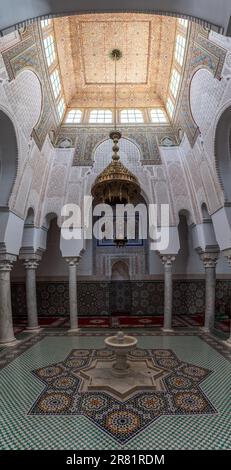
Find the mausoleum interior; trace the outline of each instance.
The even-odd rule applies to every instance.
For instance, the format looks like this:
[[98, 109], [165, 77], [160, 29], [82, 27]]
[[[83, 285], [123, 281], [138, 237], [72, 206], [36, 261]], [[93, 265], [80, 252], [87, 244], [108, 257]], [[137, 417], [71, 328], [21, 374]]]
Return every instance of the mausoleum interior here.
[[[227, 26], [218, 18], [218, 25], [212, 18], [212, 11], [200, 16], [189, 11], [111, 10], [71, 11], [67, 10], [34, 12], [4, 19], [0, 39], [0, 389], [2, 410], [0, 447], [5, 450], [28, 449], [230, 449], [231, 299], [231, 40]], [[116, 206], [117, 201], [142, 207], [134, 213], [134, 238], [115, 232]], [[112, 212], [112, 237], [98, 237], [100, 206], [104, 202]], [[162, 208], [166, 209], [168, 217], [162, 225]], [[130, 219], [128, 213], [124, 220], [126, 229]], [[100, 229], [107, 227], [106, 214]], [[69, 216], [71, 231], [65, 227]], [[156, 215], [156, 225], [149, 213]]]

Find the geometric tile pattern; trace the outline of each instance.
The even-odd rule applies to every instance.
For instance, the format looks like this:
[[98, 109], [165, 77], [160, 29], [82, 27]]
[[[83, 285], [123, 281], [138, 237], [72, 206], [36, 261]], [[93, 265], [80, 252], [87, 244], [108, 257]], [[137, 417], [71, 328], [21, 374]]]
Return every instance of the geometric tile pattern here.
[[231, 450], [230, 428], [231, 424], [231, 408], [230, 404], [231, 388], [230, 378], [231, 374], [231, 349], [218, 339], [198, 331], [181, 330], [166, 334], [155, 329], [136, 330], [131, 333], [138, 338], [140, 349], [171, 349], [181, 361], [195, 364], [204, 369], [212, 371], [199, 387], [219, 413], [164, 415], [154, 421], [126, 443], [122, 444], [84, 415], [29, 415], [28, 411], [44, 388], [44, 384], [31, 371], [62, 362], [74, 349], [102, 349], [105, 337], [112, 334], [113, 330], [91, 330], [70, 334], [60, 329], [49, 329], [37, 334], [21, 333], [18, 337], [19, 342], [13, 348], [0, 348], [0, 420], [1, 424], [0, 441], [0, 449], [9, 450], [56, 450], [60, 449], [93, 450], [154, 450], [158, 449], [169, 450]]
[[[146, 316], [157, 317], [164, 314], [164, 282], [161, 280], [145, 281], [139, 282], [135, 281], [125, 282], [87, 282], [79, 281], [78, 298], [80, 316], [102, 316], [121, 313], [131, 316]], [[204, 315], [205, 307], [205, 281], [200, 279], [188, 280], [180, 280], [178, 279], [173, 281], [173, 315], [185, 316]], [[64, 281], [60, 282], [39, 282], [37, 284], [37, 296], [39, 316], [69, 316], [69, 302], [68, 283]], [[222, 319], [229, 319], [231, 315], [231, 280], [216, 280], [216, 320]], [[25, 284], [16, 282], [12, 284], [12, 305], [14, 318], [27, 315], [26, 302], [26, 293]], [[124, 312], [125, 298], [129, 299], [128, 307]], [[119, 292], [119, 296], [114, 294]]]
[[216, 410], [200, 387], [201, 383], [211, 374], [210, 370], [179, 360], [171, 349], [137, 349], [131, 352], [129, 356], [130, 361], [135, 360], [148, 359], [161, 371], [165, 372], [163, 379], [163, 391], [149, 390], [139, 391], [126, 400], [116, 398], [108, 391], [81, 391], [81, 384], [83, 377], [80, 372], [91, 365], [95, 359], [113, 360], [114, 355], [106, 349], [91, 350], [87, 349], [73, 349], [64, 361], [56, 363], [34, 370], [33, 374], [41, 380], [46, 386], [31, 408], [28, 414], [35, 415], [83, 415], [105, 432], [122, 444], [126, 443], [161, 416], [166, 415], [198, 415], [215, 414]]

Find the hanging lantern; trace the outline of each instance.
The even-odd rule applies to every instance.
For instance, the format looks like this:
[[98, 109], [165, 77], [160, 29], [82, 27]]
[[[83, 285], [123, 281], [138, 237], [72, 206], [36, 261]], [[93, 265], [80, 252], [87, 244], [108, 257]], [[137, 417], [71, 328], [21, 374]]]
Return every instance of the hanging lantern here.
[[[110, 57], [115, 61], [115, 109], [114, 113], [115, 119], [115, 128], [109, 135], [113, 142], [112, 151], [113, 149], [112, 161], [100, 174], [96, 179], [91, 191], [93, 197], [97, 203], [104, 203], [113, 206], [117, 204], [126, 204], [131, 203], [137, 200], [140, 194], [141, 190], [138, 180], [134, 174], [129, 171], [127, 167], [121, 162], [119, 154], [119, 147], [118, 143], [121, 138], [121, 132], [118, 131], [116, 125], [116, 63], [122, 56], [121, 50], [115, 49], [110, 53]], [[114, 239], [117, 246], [123, 246], [127, 243], [127, 239], [122, 233], [121, 236]]]

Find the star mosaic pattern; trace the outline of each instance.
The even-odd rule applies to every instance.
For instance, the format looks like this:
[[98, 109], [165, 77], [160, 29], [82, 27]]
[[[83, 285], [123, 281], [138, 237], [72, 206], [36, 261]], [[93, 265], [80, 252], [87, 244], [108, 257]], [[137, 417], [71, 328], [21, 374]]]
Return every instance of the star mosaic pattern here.
[[139, 391], [127, 400], [115, 398], [110, 392], [96, 391], [81, 391], [81, 383], [83, 379], [79, 372], [90, 366], [95, 359], [114, 360], [114, 355], [106, 349], [95, 350], [91, 349], [74, 349], [64, 361], [31, 371], [35, 376], [44, 383], [44, 389], [29, 411], [29, 415], [75, 415], [84, 416], [119, 443], [124, 444], [141, 432], [155, 420], [164, 415], [183, 415], [214, 414], [218, 413], [199, 385], [213, 372], [200, 366], [181, 361], [171, 349], [135, 349], [129, 356], [130, 361], [148, 359], [152, 361], [153, 365], [161, 370], [167, 371], [163, 379], [163, 391], [149, 390]]

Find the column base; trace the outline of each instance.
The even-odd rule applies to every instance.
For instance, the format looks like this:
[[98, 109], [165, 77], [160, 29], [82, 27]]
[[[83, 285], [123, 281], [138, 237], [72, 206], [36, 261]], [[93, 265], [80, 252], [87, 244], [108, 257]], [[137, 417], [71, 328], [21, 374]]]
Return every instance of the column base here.
[[163, 328], [165, 327], [161, 328], [162, 331], [166, 333], [170, 333], [174, 332], [174, 330], [170, 328]]
[[36, 327], [26, 327], [26, 331], [33, 333], [37, 333], [43, 330], [42, 329], [42, 328], [38, 326]]
[[200, 330], [204, 333], [210, 334], [211, 332], [211, 330], [207, 327], [200, 327]]
[[80, 331], [82, 329], [78, 328], [73, 328], [75, 329], [70, 329], [66, 332], [71, 333], [76, 333]]
[[14, 347], [19, 343], [21, 342], [19, 341], [15, 338], [11, 338], [13, 339], [10, 339], [6, 341], [0, 341], [0, 346], [13, 347]]

